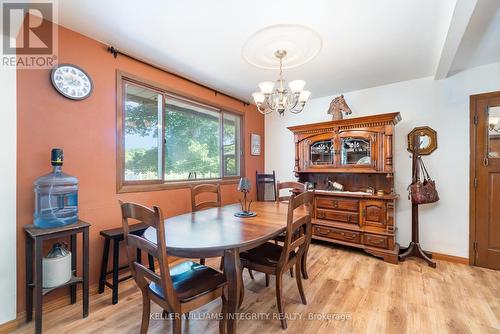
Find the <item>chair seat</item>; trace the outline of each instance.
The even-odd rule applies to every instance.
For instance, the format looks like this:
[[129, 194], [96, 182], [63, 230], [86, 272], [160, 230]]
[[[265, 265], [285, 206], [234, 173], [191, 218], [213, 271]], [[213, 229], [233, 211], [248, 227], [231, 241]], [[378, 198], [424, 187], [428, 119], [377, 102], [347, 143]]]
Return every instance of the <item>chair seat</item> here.
[[[186, 261], [170, 268], [170, 274], [173, 284], [173, 286], [178, 298], [182, 302], [186, 302], [224, 286], [226, 283], [225, 275], [211, 268], [192, 261]], [[149, 285], [149, 290], [164, 300], [165, 298], [163, 290], [159, 285], [152, 281]]]
[[[240, 258], [243, 262], [248, 261], [260, 265], [276, 267], [281, 255], [283, 248], [281, 245], [276, 245], [275, 243], [267, 242], [257, 247], [244, 252], [240, 253]], [[290, 260], [294, 258], [296, 254], [293, 250], [290, 256]]]

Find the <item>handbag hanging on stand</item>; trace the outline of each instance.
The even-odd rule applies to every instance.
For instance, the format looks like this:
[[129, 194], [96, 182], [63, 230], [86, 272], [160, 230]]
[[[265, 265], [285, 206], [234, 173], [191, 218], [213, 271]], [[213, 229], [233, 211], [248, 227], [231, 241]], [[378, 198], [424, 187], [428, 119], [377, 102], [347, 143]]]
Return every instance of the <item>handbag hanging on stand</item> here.
[[[413, 257], [420, 258], [426, 261], [429, 266], [436, 269], [436, 262], [432, 260], [432, 253], [423, 250], [419, 242], [419, 205], [438, 201], [439, 197], [436, 190], [434, 181], [430, 177], [421, 158], [419, 151], [419, 147], [420, 139], [418, 134], [412, 137], [413, 144], [412, 155], [412, 182], [409, 187], [410, 192], [409, 196], [412, 203], [412, 239], [407, 248], [401, 249], [399, 256], [399, 261], [404, 261], [408, 258]], [[420, 178], [420, 169], [422, 169], [423, 177], [423, 182]]]
[[[413, 179], [416, 181], [409, 186], [410, 196], [411, 200], [413, 204], [424, 204], [433, 203], [439, 201], [439, 196], [435, 185], [435, 181], [431, 179], [423, 161], [420, 155], [417, 159], [420, 168], [415, 168], [415, 175]], [[419, 169], [421, 172], [423, 181], [420, 178], [420, 174]]]

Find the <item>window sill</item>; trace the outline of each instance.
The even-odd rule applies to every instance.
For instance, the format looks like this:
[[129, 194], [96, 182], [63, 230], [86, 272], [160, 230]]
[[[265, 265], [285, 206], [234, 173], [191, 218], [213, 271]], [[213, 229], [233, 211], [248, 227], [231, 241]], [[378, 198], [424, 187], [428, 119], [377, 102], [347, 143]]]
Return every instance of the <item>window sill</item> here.
[[157, 191], [177, 189], [189, 188], [196, 185], [201, 184], [219, 184], [223, 185], [232, 184], [236, 184], [240, 181], [240, 177], [234, 177], [236, 178], [218, 179], [201, 180], [185, 181], [173, 181], [165, 183], [149, 184], [126, 184], [118, 185], [117, 193], [123, 193], [144, 192]]

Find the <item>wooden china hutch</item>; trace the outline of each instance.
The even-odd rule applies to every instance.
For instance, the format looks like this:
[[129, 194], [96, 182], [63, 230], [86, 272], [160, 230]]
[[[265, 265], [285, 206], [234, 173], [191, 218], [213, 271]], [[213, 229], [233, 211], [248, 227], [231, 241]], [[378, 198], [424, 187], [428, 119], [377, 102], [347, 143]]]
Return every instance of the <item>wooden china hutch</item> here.
[[[384, 114], [288, 127], [294, 133], [295, 151], [295, 173], [300, 182], [307, 182], [315, 188], [313, 231], [313, 238], [363, 249], [367, 252], [383, 258], [387, 262], [398, 263], [399, 246], [396, 241], [395, 205], [398, 195], [394, 193], [393, 138], [394, 127], [401, 119], [400, 113]], [[343, 187], [342, 191], [337, 190]]]

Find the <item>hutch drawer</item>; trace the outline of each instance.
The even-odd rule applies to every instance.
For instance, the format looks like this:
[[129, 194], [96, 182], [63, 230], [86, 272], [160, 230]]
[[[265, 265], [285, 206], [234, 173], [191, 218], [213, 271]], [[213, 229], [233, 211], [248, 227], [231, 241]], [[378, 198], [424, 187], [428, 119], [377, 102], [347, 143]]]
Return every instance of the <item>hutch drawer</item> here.
[[359, 200], [355, 199], [335, 198], [329, 197], [316, 197], [316, 207], [319, 208], [332, 209], [352, 211], [359, 211]]
[[348, 242], [359, 243], [361, 242], [361, 234], [358, 232], [345, 230], [329, 227], [314, 225], [313, 232], [314, 235], [327, 238], [339, 240]]
[[387, 236], [378, 235], [365, 233], [363, 236], [363, 243], [366, 245], [381, 248], [385, 248], [385, 249], [389, 248], [389, 237]]
[[359, 214], [354, 212], [344, 211], [333, 210], [323, 209], [317, 209], [316, 212], [316, 218], [330, 220], [345, 223], [347, 223], [359, 225]]

